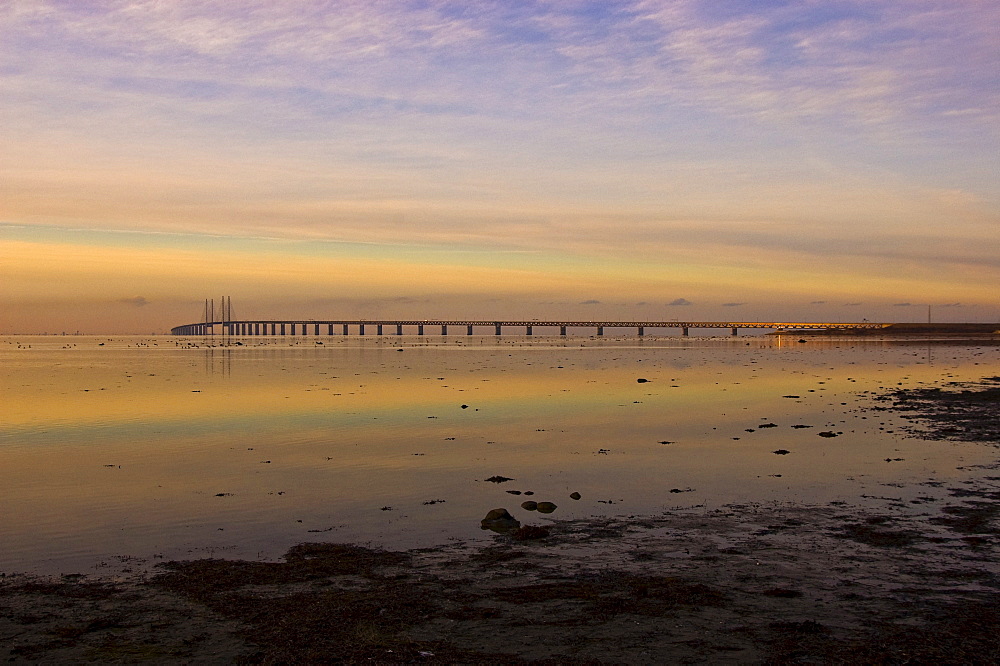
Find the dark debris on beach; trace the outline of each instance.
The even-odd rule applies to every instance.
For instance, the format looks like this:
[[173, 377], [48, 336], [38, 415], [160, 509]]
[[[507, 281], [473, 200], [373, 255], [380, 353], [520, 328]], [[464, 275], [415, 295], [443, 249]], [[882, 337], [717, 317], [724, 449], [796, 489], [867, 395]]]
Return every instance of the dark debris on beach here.
[[891, 407], [882, 407], [901, 413], [920, 427], [914, 429], [919, 435], [927, 439], [989, 442], [1000, 446], [1000, 377], [985, 377], [977, 383], [950, 383], [942, 387], [933, 387], [895, 390], [874, 398], [878, 401], [891, 403]]

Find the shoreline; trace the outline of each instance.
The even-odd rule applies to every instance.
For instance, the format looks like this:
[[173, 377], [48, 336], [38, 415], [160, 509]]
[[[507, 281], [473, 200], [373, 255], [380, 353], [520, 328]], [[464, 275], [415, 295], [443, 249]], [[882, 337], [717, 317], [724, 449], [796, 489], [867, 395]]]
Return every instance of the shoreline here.
[[[7, 575], [0, 582], [0, 656], [16, 662], [110, 661], [274, 663], [280, 661], [349, 661], [469, 663], [526, 661], [650, 663], [881, 662], [995, 663], [1000, 657], [998, 500], [1000, 496], [1000, 462], [970, 471], [970, 479], [946, 485], [947, 497], [918, 497], [919, 513], [897, 498], [884, 497], [876, 509], [849, 505], [751, 504], [623, 518], [556, 521], [545, 538], [518, 541], [500, 535], [489, 545], [458, 544], [395, 553], [341, 544], [299, 544], [280, 562], [205, 560], [164, 563], [156, 574], [128, 577]], [[926, 439], [964, 439], [1000, 446], [1000, 377], [975, 383], [886, 392], [876, 408], [901, 412]]]

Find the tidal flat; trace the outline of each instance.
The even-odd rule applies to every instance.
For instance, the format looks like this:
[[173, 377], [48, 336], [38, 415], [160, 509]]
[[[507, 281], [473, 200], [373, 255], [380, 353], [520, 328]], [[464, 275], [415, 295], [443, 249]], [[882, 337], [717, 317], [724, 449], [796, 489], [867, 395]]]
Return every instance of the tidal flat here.
[[[356, 339], [245, 340], [238, 347], [207, 340], [52, 338], [4, 339], [3, 393], [17, 397], [3, 424], [0, 452], [9, 483], [4, 490], [1, 633], [14, 659], [286, 660], [567, 661], [906, 661], [907, 655], [969, 663], [996, 661], [996, 499], [1000, 498], [995, 429], [969, 425], [996, 422], [996, 346], [780, 339]], [[498, 534], [481, 528], [482, 517], [497, 507], [538, 532]], [[557, 508], [545, 514], [522, 508], [523, 502], [550, 502]]]

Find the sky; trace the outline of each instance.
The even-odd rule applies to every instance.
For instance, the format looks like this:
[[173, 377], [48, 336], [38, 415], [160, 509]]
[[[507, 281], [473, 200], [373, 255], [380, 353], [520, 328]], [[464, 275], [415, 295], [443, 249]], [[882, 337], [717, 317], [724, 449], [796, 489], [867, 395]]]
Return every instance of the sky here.
[[231, 297], [238, 318], [464, 318], [779, 321], [926, 321], [929, 306], [935, 321], [1000, 321], [1000, 4], [992, 0], [506, 0], [502, 1], [376, 0], [1, 0], [0, 10], [0, 333], [152, 333], [200, 320], [205, 298]]

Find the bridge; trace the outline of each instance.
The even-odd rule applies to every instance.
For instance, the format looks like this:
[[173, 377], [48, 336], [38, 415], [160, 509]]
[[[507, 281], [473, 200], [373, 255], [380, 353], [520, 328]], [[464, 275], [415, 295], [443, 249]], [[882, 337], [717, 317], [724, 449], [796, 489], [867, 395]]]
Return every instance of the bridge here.
[[449, 330], [462, 329], [467, 336], [473, 335], [475, 329], [492, 331], [497, 336], [502, 335], [503, 329], [523, 329], [525, 335], [531, 336], [536, 328], [558, 328], [560, 336], [566, 336], [569, 328], [583, 328], [596, 330], [596, 336], [603, 336], [606, 329], [636, 329], [638, 336], [643, 336], [647, 329], [680, 329], [682, 336], [688, 336], [691, 329], [729, 329], [734, 337], [740, 329], [800, 330], [829, 330], [880, 329], [893, 326], [887, 323], [861, 322], [849, 323], [815, 322], [649, 321], [496, 320], [392, 319], [365, 320], [361, 319], [316, 320], [311, 319], [269, 320], [215, 320], [206, 317], [206, 321], [178, 326], [171, 329], [172, 335], [195, 336], [208, 336], [218, 334], [233, 336], [317, 336], [350, 335], [352, 330], [358, 335], [404, 335], [404, 329], [410, 334], [449, 335]]

